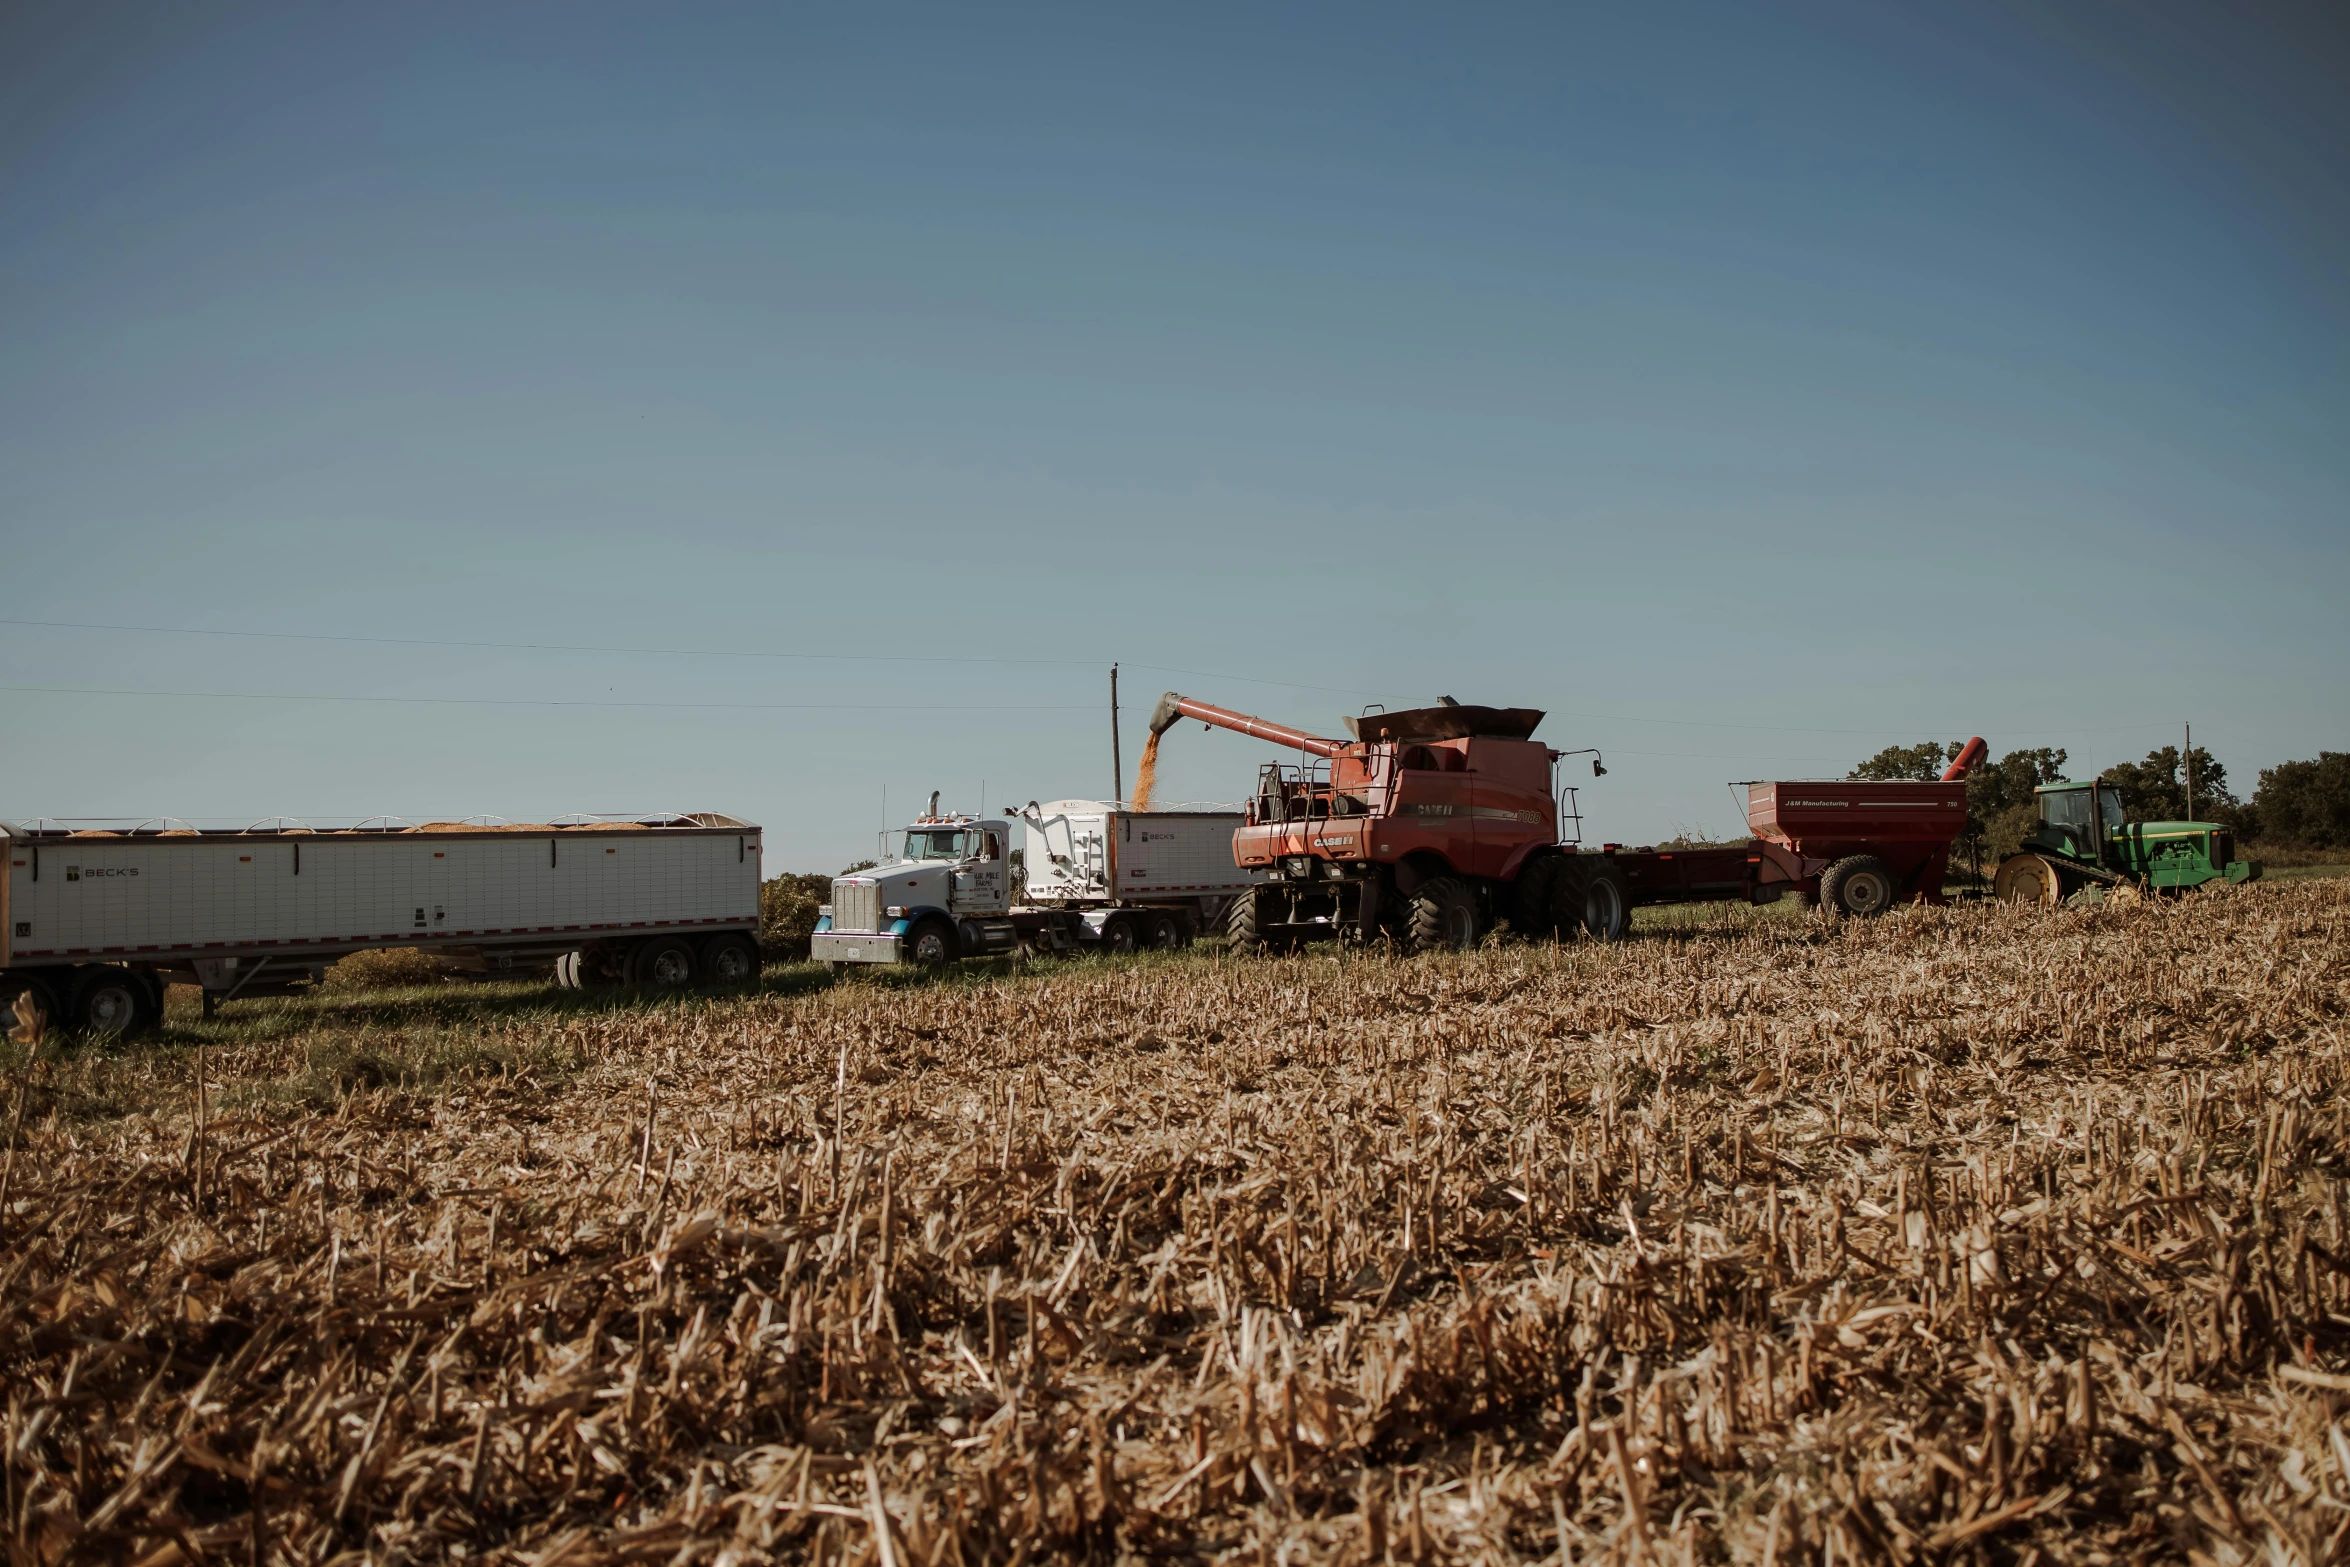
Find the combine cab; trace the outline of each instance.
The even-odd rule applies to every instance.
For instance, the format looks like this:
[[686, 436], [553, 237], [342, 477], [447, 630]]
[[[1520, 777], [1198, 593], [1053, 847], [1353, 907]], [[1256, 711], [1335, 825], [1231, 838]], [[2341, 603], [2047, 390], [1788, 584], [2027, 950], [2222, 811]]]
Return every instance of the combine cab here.
[[2126, 822], [2120, 791], [2111, 785], [2063, 782], [2039, 787], [2040, 827], [1997, 870], [1993, 889], [2001, 900], [2057, 904], [2090, 889], [2181, 892], [2212, 882], [2238, 883], [2259, 878], [2260, 863], [2236, 858], [2233, 831], [2219, 824], [2190, 822]]

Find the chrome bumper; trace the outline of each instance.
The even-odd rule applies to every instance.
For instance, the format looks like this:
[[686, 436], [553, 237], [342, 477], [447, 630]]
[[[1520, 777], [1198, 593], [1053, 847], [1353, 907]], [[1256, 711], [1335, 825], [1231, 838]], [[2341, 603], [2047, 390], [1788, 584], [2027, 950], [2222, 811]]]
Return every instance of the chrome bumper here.
[[903, 961], [901, 937], [893, 933], [863, 934], [820, 932], [812, 936], [812, 957], [819, 962], [893, 964]]

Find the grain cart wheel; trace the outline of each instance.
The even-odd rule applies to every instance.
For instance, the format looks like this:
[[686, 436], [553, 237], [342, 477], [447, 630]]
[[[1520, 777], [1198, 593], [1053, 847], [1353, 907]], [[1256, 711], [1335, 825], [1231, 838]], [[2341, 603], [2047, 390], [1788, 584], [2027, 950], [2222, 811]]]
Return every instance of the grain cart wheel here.
[[694, 954], [691, 945], [682, 938], [657, 936], [647, 939], [636, 947], [629, 959], [628, 976], [630, 983], [665, 988], [683, 987], [695, 978]]
[[1513, 888], [1511, 922], [1517, 933], [1529, 940], [1557, 934], [1558, 922], [1552, 907], [1553, 889], [1566, 862], [1558, 855], [1543, 854], [1529, 858], [1523, 865]]
[[1105, 921], [1100, 933], [1100, 943], [1103, 951], [1115, 955], [1129, 955], [1138, 949], [1139, 941], [1134, 921], [1125, 915], [1114, 915]]
[[935, 970], [942, 968], [958, 955], [958, 942], [953, 928], [942, 918], [930, 916], [917, 921], [904, 939], [903, 950], [907, 961], [918, 967]]
[[82, 972], [74, 991], [73, 1020], [76, 1028], [92, 1036], [118, 1036], [134, 1032], [151, 1020], [148, 988], [139, 977], [124, 969], [97, 967]]
[[1172, 914], [1160, 913], [1149, 918], [1147, 929], [1147, 946], [1155, 951], [1176, 951], [1185, 944], [1181, 925]]
[[1469, 890], [1455, 877], [1439, 876], [1422, 883], [1413, 894], [1409, 906], [1408, 943], [1412, 951], [1428, 951], [1444, 948], [1459, 951], [1473, 949], [1479, 936], [1477, 910]]
[[1587, 934], [1599, 941], [1614, 942], [1626, 939], [1630, 933], [1632, 908], [1628, 884], [1619, 868], [1610, 862], [1593, 865], [1587, 877], [1582, 902], [1582, 923]]
[[707, 939], [702, 948], [700, 969], [705, 980], [713, 984], [734, 985], [755, 982], [759, 975], [759, 958], [756, 948], [748, 939], [737, 933], [723, 933]]
[[1227, 949], [1236, 954], [1253, 955], [1265, 952], [1267, 944], [1263, 931], [1264, 916], [1260, 889], [1250, 888], [1236, 896], [1226, 911], [1225, 932]]
[[2055, 867], [2040, 855], [2024, 853], [2012, 856], [2001, 863], [1994, 876], [1994, 894], [1999, 901], [2054, 906], [2062, 901], [2064, 895], [2061, 878]]
[[1854, 855], [1838, 861], [1822, 873], [1820, 887], [1821, 904], [1831, 918], [1847, 915], [1870, 919], [1887, 911], [1895, 901], [1897, 882], [1892, 872], [1882, 859], [1872, 855]]

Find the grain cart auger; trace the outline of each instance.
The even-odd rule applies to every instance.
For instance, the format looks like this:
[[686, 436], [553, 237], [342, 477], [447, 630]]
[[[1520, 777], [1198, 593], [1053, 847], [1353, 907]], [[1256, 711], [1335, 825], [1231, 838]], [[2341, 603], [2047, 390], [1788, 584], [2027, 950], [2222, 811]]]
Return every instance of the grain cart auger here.
[[2238, 883], [2259, 878], [2260, 863], [2236, 858], [2235, 834], [2223, 824], [2198, 822], [2126, 822], [2120, 790], [2110, 784], [2059, 782], [2038, 787], [2039, 827], [1997, 868], [1994, 895], [2005, 901], [2056, 904], [2090, 890], [2181, 893], [2210, 882]]
[[1286, 946], [1327, 935], [1368, 942], [1385, 935], [1409, 949], [1469, 948], [1502, 917], [1523, 934], [1554, 934], [1579, 927], [1604, 940], [1621, 939], [1629, 927], [1631, 900], [1622, 871], [1609, 856], [1580, 853], [1559, 841], [1560, 807], [1553, 774], [1561, 754], [1531, 738], [1543, 712], [1454, 704], [1349, 718], [1350, 741], [1322, 737], [1171, 693], [1163, 696], [1150, 722], [1154, 742], [1184, 717], [1272, 742], [1297, 760], [1263, 763], [1245, 821], [1233, 834], [1235, 864], [1264, 870], [1268, 879], [1234, 901], [1227, 915], [1226, 938], [1235, 949]]

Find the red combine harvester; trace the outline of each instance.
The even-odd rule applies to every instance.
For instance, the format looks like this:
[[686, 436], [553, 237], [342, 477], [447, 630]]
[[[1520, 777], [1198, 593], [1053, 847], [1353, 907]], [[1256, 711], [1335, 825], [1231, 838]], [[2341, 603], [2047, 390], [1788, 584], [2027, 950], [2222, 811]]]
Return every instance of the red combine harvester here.
[[1602, 940], [1622, 938], [1634, 904], [1718, 900], [1772, 901], [1790, 890], [1823, 899], [1834, 912], [1873, 915], [1908, 897], [1939, 901], [1949, 848], [1964, 820], [1963, 773], [1982, 752], [1977, 740], [1941, 783], [1757, 784], [1750, 789], [1749, 818], [1755, 841], [1744, 848], [1671, 851], [1608, 849], [1595, 854], [1561, 841], [1562, 797], [1554, 772], [1562, 754], [1531, 738], [1544, 715], [1538, 710], [1443, 705], [1347, 719], [1352, 741], [1330, 739], [1168, 692], [1150, 719], [1153, 744], [1184, 717], [1271, 742], [1299, 754], [1296, 763], [1265, 763], [1232, 849], [1238, 866], [1265, 868], [1270, 879], [1231, 905], [1226, 936], [1239, 949], [1335, 935], [1368, 941], [1387, 935], [1408, 948], [1469, 947], [1500, 918], [1525, 935], [1557, 935], [1579, 928]]

